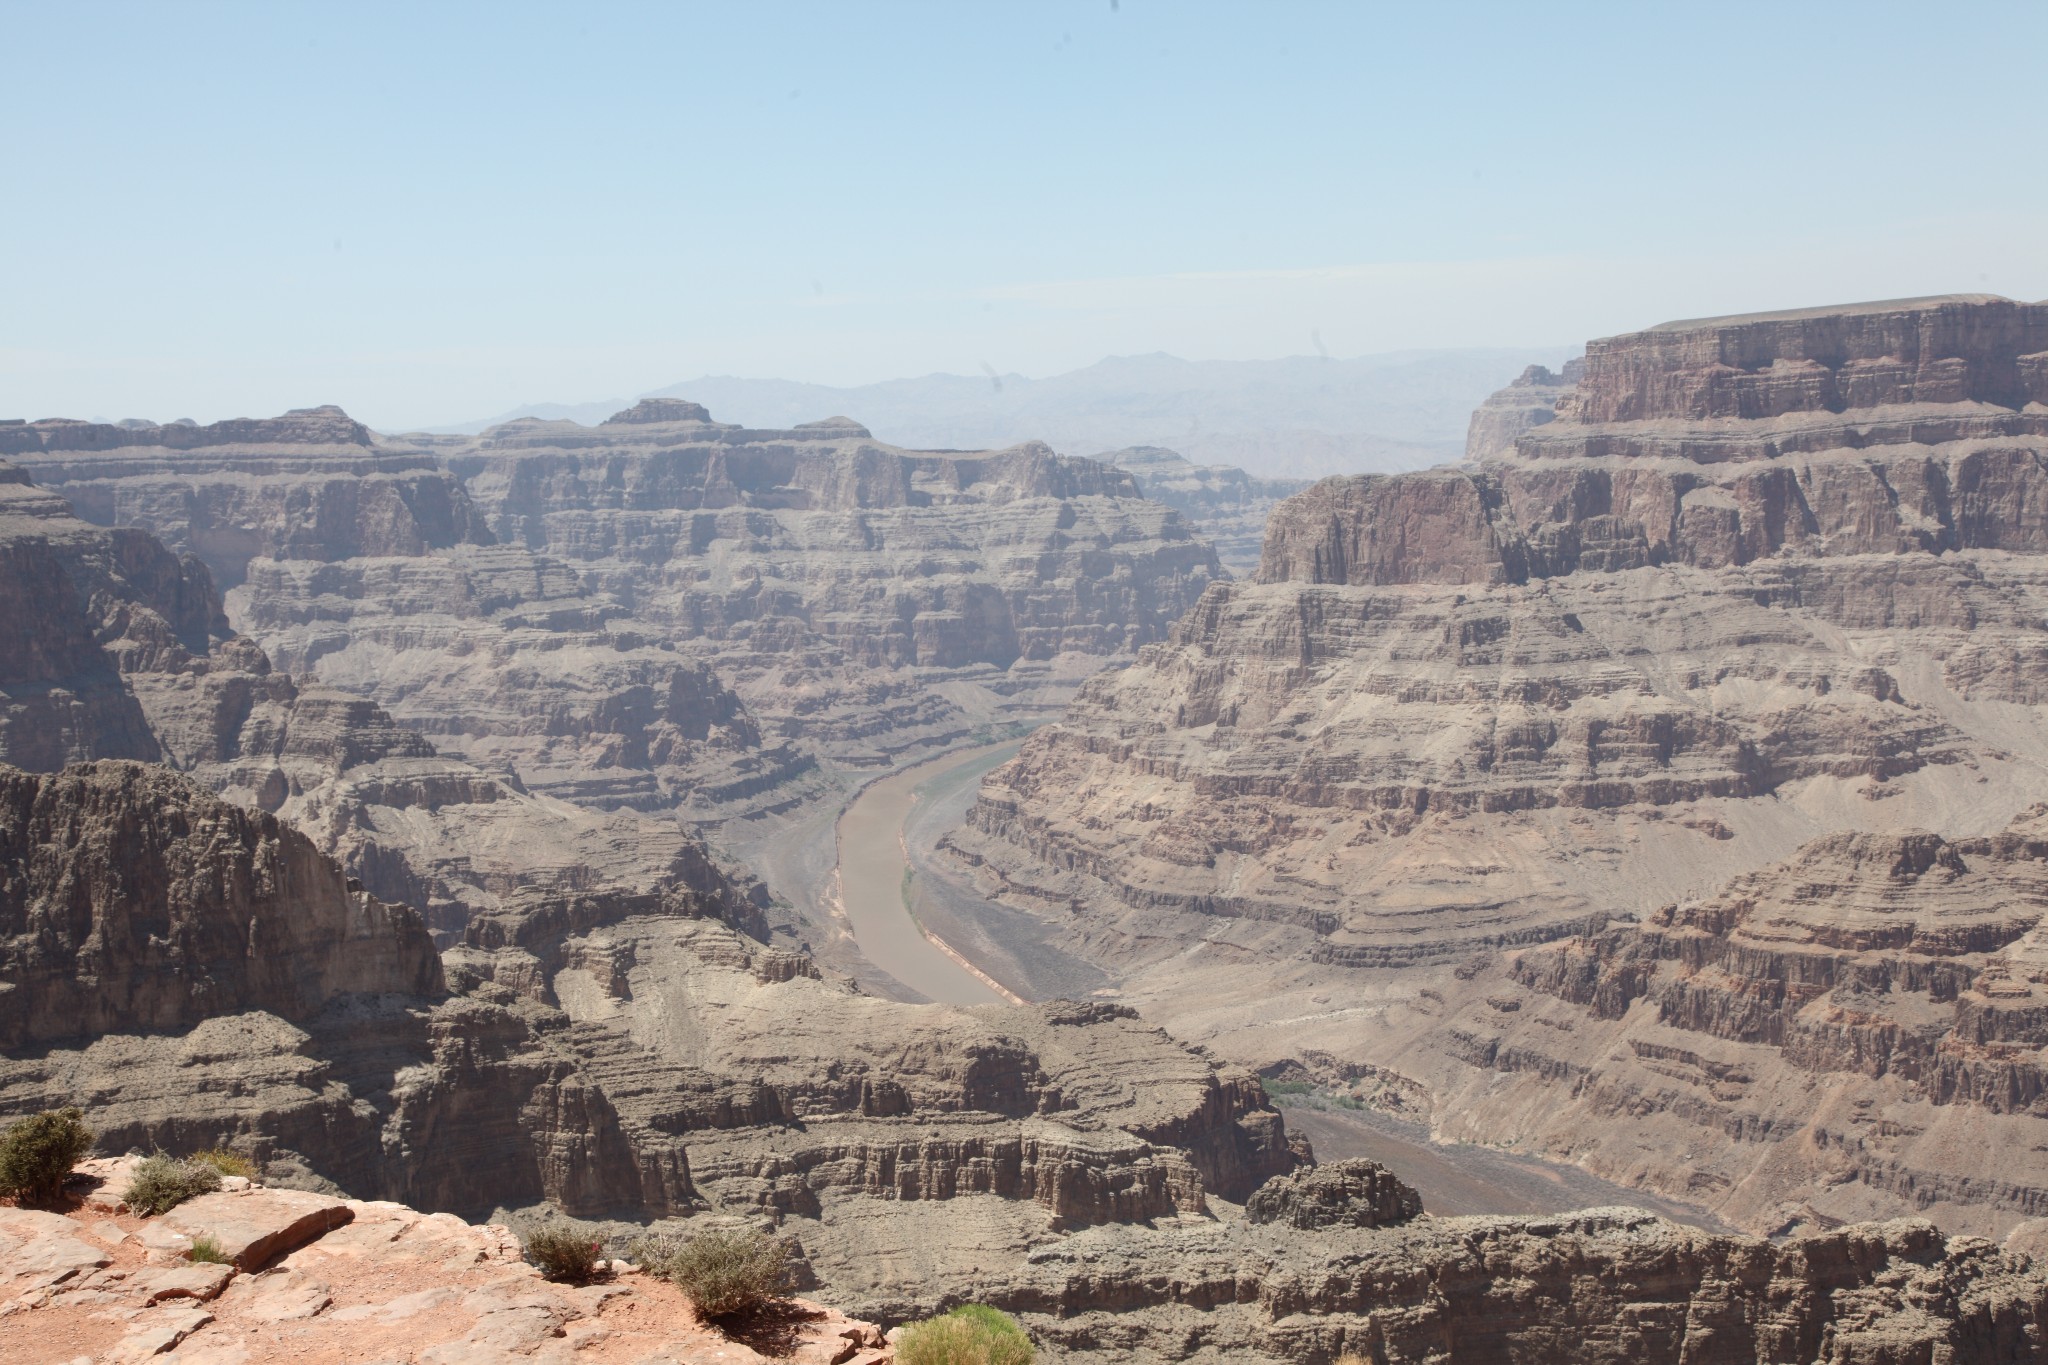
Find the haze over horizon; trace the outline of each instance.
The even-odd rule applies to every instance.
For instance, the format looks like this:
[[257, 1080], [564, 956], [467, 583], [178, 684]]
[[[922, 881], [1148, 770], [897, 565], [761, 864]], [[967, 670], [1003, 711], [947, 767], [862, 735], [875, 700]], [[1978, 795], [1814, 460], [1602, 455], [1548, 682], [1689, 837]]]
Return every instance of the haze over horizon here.
[[[721, 11], [633, 5], [573, 14], [533, 5], [350, 9], [123, 5], [31, 6], [8, 0], [0, 17], [19, 62], [0, 154], [13, 182], [68, 213], [16, 213], [0, 224], [0, 290], [11, 326], [0, 356], [0, 415], [222, 418], [334, 401], [384, 431], [452, 424], [532, 404], [589, 402], [718, 374], [851, 386], [932, 374], [1064, 374], [1111, 356], [1167, 353], [1194, 361], [1489, 347], [1539, 352], [1676, 318], [1950, 292], [2048, 297], [2048, 189], [2014, 171], [2007, 137], [2032, 118], [2023, 62], [2048, 34], [2048, 11], [2021, 5], [1957, 4], [1934, 32], [1897, 6], [1721, 6], [1699, 14], [1602, 4], [1401, 11], [1122, 3]], [[1817, 70], [1852, 69], [1911, 108], [1858, 130]], [[1996, 185], [1996, 194], [1940, 198], [1909, 192], [1916, 168], [1940, 165], [1944, 184]]]

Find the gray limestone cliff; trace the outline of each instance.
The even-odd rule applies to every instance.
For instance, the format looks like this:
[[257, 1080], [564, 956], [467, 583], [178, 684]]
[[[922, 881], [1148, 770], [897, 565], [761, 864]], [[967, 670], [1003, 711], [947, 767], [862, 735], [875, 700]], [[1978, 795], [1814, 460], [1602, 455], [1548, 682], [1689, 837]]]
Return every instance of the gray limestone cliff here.
[[[1343, 1091], [1388, 1087], [1441, 1136], [1518, 1145], [1703, 1204], [1757, 1232], [1923, 1210], [1952, 1229], [2000, 1233], [2048, 1208], [2024, 1004], [2035, 899], [2018, 824], [2048, 781], [2048, 597], [2047, 305], [1963, 296], [1672, 324], [1592, 343], [1571, 385], [1532, 375], [1480, 415], [1548, 410], [1464, 464], [1407, 475], [1327, 479], [1274, 510], [1255, 582], [1212, 586], [1166, 642], [1084, 687], [1068, 714], [987, 779], [966, 828], [950, 836], [955, 875], [1048, 925], [1052, 944], [1097, 966], [1152, 1015], [1255, 1067], [1293, 1059]], [[1869, 893], [1813, 891], [1815, 918], [1744, 931], [1667, 921], [1664, 914], [1795, 856], [1862, 858], [1831, 840], [1895, 839], [1936, 830], [1959, 858], [1903, 885], [1889, 929], [1865, 927]], [[2003, 910], [1949, 911], [1945, 878], [1995, 887]]]

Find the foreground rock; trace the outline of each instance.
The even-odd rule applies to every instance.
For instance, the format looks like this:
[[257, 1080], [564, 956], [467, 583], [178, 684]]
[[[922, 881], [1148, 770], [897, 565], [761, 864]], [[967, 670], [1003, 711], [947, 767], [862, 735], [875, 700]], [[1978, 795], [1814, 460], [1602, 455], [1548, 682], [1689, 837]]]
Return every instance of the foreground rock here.
[[[1148, 1013], [1244, 1062], [1301, 1074], [1431, 1121], [1439, 1135], [1523, 1145], [1698, 1202], [1755, 1231], [1924, 1208], [1948, 1226], [1998, 1232], [2048, 1207], [2048, 1142], [2033, 1111], [2028, 1015], [1973, 1005], [1977, 980], [2028, 982], [2039, 900], [2015, 818], [2048, 790], [2048, 634], [2041, 593], [2048, 580], [2048, 307], [1972, 297], [1685, 323], [1592, 343], [1576, 385], [1529, 382], [1516, 402], [1553, 419], [1521, 428], [1511, 455], [1417, 475], [1329, 480], [1287, 501], [1271, 518], [1258, 582], [1212, 587], [1168, 643], [1086, 686], [1067, 716], [991, 777], [955, 848], [960, 875], [1056, 927], [1059, 947], [1113, 973]], [[1798, 875], [1800, 913], [1765, 929], [1731, 910], [1663, 921], [1660, 908], [1712, 896], [1726, 882], [1839, 833], [1937, 830], [1955, 846], [1920, 873], [1919, 855], [1812, 845], [1848, 871]], [[1533, 949], [1583, 938], [1597, 945], [1553, 961]]]
[[161, 1227], [195, 1242], [202, 1238], [210, 1239], [226, 1262], [243, 1271], [261, 1268], [288, 1253], [353, 1221], [355, 1213], [347, 1201], [313, 1193], [291, 1190], [253, 1189], [200, 1195], [177, 1206], [161, 1219]]
[[[427, 1215], [395, 1203], [318, 1199], [325, 1216], [315, 1224], [277, 1211], [318, 1197], [259, 1188], [195, 1200], [156, 1220], [124, 1214], [62, 1216], [0, 1208], [0, 1357], [24, 1363], [93, 1360], [119, 1365], [153, 1359], [224, 1365], [276, 1357], [310, 1363], [411, 1360], [431, 1365], [487, 1360], [659, 1362], [787, 1360], [799, 1365], [883, 1365], [892, 1357], [877, 1328], [802, 1299], [736, 1334], [705, 1323], [675, 1286], [626, 1266], [598, 1283], [579, 1288], [549, 1283], [520, 1259], [518, 1241], [505, 1226], [473, 1226], [447, 1214]], [[63, 1229], [43, 1236], [91, 1249], [67, 1275], [55, 1276], [7, 1250], [17, 1224], [32, 1217]], [[273, 1229], [230, 1266], [184, 1260], [191, 1232], [260, 1227]]]

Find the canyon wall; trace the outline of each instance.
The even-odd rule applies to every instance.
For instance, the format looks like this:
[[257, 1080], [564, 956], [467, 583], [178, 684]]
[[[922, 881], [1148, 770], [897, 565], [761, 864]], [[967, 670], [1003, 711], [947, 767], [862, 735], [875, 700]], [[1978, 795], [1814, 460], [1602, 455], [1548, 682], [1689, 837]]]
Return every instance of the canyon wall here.
[[286, 672], [368, 698], [429, 738], [440, 753], [589, 809], [673, 812], [703, 824], [786, 808], [834, 787], [817, 774], [890, 765], [901, 754], [1057, 709], [1083, 676], [1164, 632], [1221, 571], [1212, 551], [1118, 469], [1031, 444], [996, 452], [911, 452], [883, 445], [843, 418], [776, 432], [715, 424], [698, 404], [652, 399], [596, 427], [523, 419], [470, 438], [376, 438], [333, 408], [199, 429], [42, 422], [0, 428], [11, 457], [96, 524], [142, 527], [207, 564], [226, 591], [227, 618]]
[[[1766, 1023], [1739, 1024], [1808, 959], [1759, 960], [1751, 947], [1683, 947], [1657, 916], [1798, 853], [1835, 857], [1829, 838], [1932, 829], [1960, 851], [2028, 838], [2021, 818], [2043, 793], [2048, 740], [2038, 708], [2048, 670], [2048, 409], [2038, 388], [2048, 307], [1966, 297], [1681, 324], [1592, 343], [1576, 385], [1553, 385], [1552, 420], [1522, 426], [1510, 454], [1414, 475], [1326, 480], [1275, 510], [1256, 582], [1213, 586], [1166, 643], [1085, 686], [1067, 716], [991, 777], [951, 849], [959, 877], [1052, 925], [1059, 947], [1108, 970], [1148, 1016], [1255, 1067], [1302, 1066], [1328, 1084], [1427, 1116], [1441, 1136], [1518, 1144], [1707, 1205], [1756, 1231], [1923, 1208], [1953, 1227], [1999, 1231], [2040, 1211], [2048, 1170], [2034, 1155], [2028, 1085], [1975, 1020], [1971, 982], [2020, 981], [2032, 915], [2023, 859], [1998, 862], [2009, 909], [1943, 947], [1926, 878], [1901, 893], [1928, 929], [1874, 934], [1853, 969], [1812, 979]], [[1815, 892], [1817, 916], [1853, 918], [1856, 903]], [[1976, 1143], [2013, 1143], [1992, 1175]], [[1873, 1053], [1897, 1053], [1907, 1074], [1871, 1070]], [[1541, 408], [1511, 390], [1496, 411]]]
[[0, 664], [0, 761], [41, 772], [100, 757], [161, 762], [229, 798], [292, 822], [377, 897], [416, 906], [444, 945], [457, 939], [470, 914], [514, 893], [656, 892], [666, 888], [719, 897], [738, 923], [758, 915], [758, 888], [736, 890], [699, 841], [670, 823], [623, 811], [592, 810], [535, 795], [514, 776], [497, 776], [446, 754], [368, 700], [286, 676], [256, 645], [228, 628], [207, 567], [193, 555], [176, 556], [146, 531], [91, 526], [75, 517], [67, 503], [0, 462], [0, 597], [14, 606], [4, 617], [8, 663]]
[[1221, 564], [1235, 577], [1247, 577], [1256, 571], [1267, 517], [1282, 500], [1310, 485], [1306, 479], [1259, 478], [1227, 465], [1197, 465], [1165, 447], [1142, 446], [1109, 452], [1097, 457], [1133, 474], [1144, 496], [1179, 511], [1193, 532], [1214, 546]]

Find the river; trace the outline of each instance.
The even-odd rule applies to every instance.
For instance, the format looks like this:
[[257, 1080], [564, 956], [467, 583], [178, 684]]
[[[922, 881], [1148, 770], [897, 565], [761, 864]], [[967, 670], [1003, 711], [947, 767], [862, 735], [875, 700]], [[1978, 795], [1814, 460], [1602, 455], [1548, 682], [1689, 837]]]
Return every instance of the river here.
[[873, 782], [860, 793], [837, 822], [838, 884], [841, 903], [862, 953], [880, 970], [933, 1001], [958, 1004], [996, 1003], [1010, 997], [987, 978], [928, 937], [914, 918], [905, 899], [911, 873], [904, 845], [904, 829], [923, 788], [935, 783], [972, 780], [1015, 754], [1022, 741], [1015, 741], [955, 751]]
[[[981, 776], [1018, 752], [1021, 739], [947, 753], [871, 783], [845, 810], [836, 823], [837, 886], [861, 953], [896, 982], [936, 1002], [982, 1004], [1017, 998], [957, 950], [1041, 997], [1094, 995], [1088, 985], [1109, 979], [1032, 940], [1028, 917], [986, 903], [957, 887], [939, 898], [928, 859], [914, 897], [906, 839], [916, 829], [918, 848], [927, 855], [941, 829], [957, 821]], [[1380, 1161], [1417, 1188], [1432, 1213], [1544, 1214], [1610, 1203], [1643, 1207], [1676, 1220], [1723, 1232], [1726, 1226], [1698, 1208], [1602, 1180], [1579, 1168], [1520, 1154], [1432, 1141], [1425, 1127], [1380, 1114], [1282, 1100], [1289, 1126], [1310, 1136], [1321, 1158], [1366, 1157]], [[914, 902], [936, 919], [944, 936], [937, 942], [911, 911]]]

